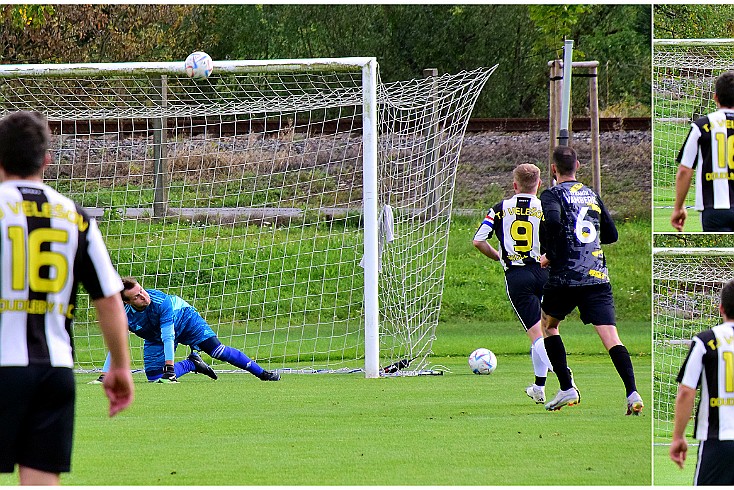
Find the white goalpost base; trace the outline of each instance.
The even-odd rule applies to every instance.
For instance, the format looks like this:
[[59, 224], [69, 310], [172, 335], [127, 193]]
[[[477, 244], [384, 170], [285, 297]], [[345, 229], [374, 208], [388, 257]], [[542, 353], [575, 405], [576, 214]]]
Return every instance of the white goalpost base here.
[[[47, 115], [53, 134], [52, 163], [43, 176], [48, 184], [71, 196], [97, 218], [116, 267], [122, 276], [134, 275], [144, 287], [179, 295], [199, 310], [223, 343], [244, 351], [267, 369], [294, 372], [360, 372], [376, 378], [383, 367], [404, 359], [413, 359], [407, 372], [426, 370], [439, 316], [456, 168], [466, 125], [477, 96], [496, 67], [396, 83], [381, 83], [374, 58], [253, 61], [214, 61], [214, 72], [206, 81], [187, 78], [183, 62], [0, 66], [2, 111], [37, 110]], [[105, 351], [87, 295], [79, 294], [74, 333], [78, 371], [95, 371], [103, 366]], [[142, 341], [130, 335], [134, 368], [142, 368]], [[178, 359], [189, 354], [184, 346], [177, 348]], [[230, 365], [214, 363], [215, 370], [229, 370]]]

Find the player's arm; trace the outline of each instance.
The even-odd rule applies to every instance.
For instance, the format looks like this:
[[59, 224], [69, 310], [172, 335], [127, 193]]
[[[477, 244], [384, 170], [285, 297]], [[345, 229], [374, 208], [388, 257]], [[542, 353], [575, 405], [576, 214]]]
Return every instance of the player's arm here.
[[610, 244], [616, 242], [618, 239], [618, 231], [611, 215], [599, 196], [597, 198], [601, 210], [600, 217], [600, 231], [599, 238], [601, 244]]
[[540, 197], [543, 214], [543, 218], [539, 232], [539, 236], [541, 248], [545, 253], [547, 260], [551, 263], [555, 258], [555, 249], [554, 244], [558, 241], [562, 240], [563, 226], [561, 219], [562, 208], [560, 202], [556, 196], [548, 190], [544, 190]]
[[97, 313], [99, 325], [106, 345], [109, 351], [108, 355], [109, 365], [103, 383], [105, 393], [110, 401], [109, 415], [114, 416], [132, 403], [134, 395], [133, 383], [130, 370], [130, 359], [128, 341], [127, 319], [119, 293], [114, 295], [93, 300]]
[[492, 237], [493, 232], [494, 220], [496, 213], [494, 209], [490, 209], [485, 218], [482, 222], [475, 234], [473, 240], [473, 245], [483, 254], [491, 259], [498, 261], [500, 260], [500, 254], [487, 240]]
[[679, 383], [678, 391], [675, 403], [675, 413], [673, 434], [669, 452], [671, 460], [677, 464], [682, 470], [686, 458], [688, 445], [685, 436], [685, 430], [692, 414], [695, 401], [696, 389], [680, 384]]
[[692, 179], [698, 156], [698, 148], [701, 131], [698, 125], [694, 122], [691, 127], [684, 143], [676, 159], [679, 164], [675, 181], [675, 200], [673, 210], [671, 214], [671, 224], [677, 231], [682, 231], [687, 217], [687, 212], [685, 206], [685, 200], [690, 188]]
[[694, 170], [682, 164], [678, 168], [675, 181], [675, 201], [671, 217], [671, 225], [678, 231], [683, 231], [687, 215], [687, 211], [685, 207], [685, 199], [690, 188]]
[[165, 299], [160, 303], [159, 307], [160, 319], [161, 337], [164, 347], [165, 364], [173, 366], [174, 362], [174, 343], [175, 335], [173, 306], [169, 295], [165, 295]]
[[[113, 416], [130, 405], [134, 396], [134, 389], [130, 369], [130, 361], [127, 317], [119, 294], [122, 287], [120, 278], [112, 264], [100, 232], [94, 220], [89, 220], [87, 229], [80, 239], [79, 257], [74, 263], [74, 275], [85, 287], [97, 311], [98, 322], [109, 353], [109, 369], [103, 382], [105, 393], [110, 402], [109, 415]], [[86, 213], [78, 207], [77, 212], [88, 219]]]

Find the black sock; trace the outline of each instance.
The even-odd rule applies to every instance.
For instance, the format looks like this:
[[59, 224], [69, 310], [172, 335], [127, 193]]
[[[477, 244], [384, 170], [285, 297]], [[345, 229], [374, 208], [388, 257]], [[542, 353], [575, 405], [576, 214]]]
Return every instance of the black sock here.
[[561, 390], [567, 390], [572, 388], [571, 378], [568, 369], [566, 357], [566, 350], [560, 335], [555, 335], [544, 338], [544, 342], [547, 354], [560, 385]]
[[548, 378], [544, 377], [535, 376], [535, 385], [540, 387], [545, 386], [546, 380]]
[[636, 390], [636, 386], [634, 372], [629, 353], [624, 345], [620, 344], [613, 347], [609, 350], [609, 354], [615, 367], [625, 386], [627, 397]]

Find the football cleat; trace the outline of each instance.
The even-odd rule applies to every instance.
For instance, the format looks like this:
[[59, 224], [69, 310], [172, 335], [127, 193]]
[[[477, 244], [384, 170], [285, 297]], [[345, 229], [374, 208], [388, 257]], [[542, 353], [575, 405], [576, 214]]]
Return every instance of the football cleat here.
[[87, 383], [88, 384], [102, 384], [104, 380], [105, 375], [103, 372], [99, 377]]
[[537, 404], [545, 403], [546, 398], [545, 395], [545, 386], [539, 386], [535, 384], [532, 384], [525, 389], [525, 393]]
[[578, 400], [577, 404], [580, 403], [580, 391], [577, 386], [575, 382], [575, 380], [573, 376], [573, 373], [570, 367], [568, 369], [569, 376], [570, 375], [572, 387], [575, 389], [576, 389], [579, 400]]
[[560, 409], [565, 406], [573, 406], [578, 404], [580, 399], [577, 389], [573, 387], [567, 390], [559, 390], [557, 394], [554, 399], [545, 405], [545, 409], [549, 411], [555, 411]]
[[643, 409], [644, 405], [641, 397], [636, 390], [627, 397], [627, 410], [626, 415], [630, 415], [639, 416]]
[[171, 377], [162, 377], [155, 381], [156, 383], [167, 384], [180, 383], [175, 375]]
[[265, 381], [279, 381], [280, 379], [280, 374], [276, 372], [272, 371], [263, 370], [262, 374], [259, 377], [260, 380]]
[[215, 381], [218, 377], [214, 371], [209, 365], [205, 363], [198, 353], [192, 351], [187, 358], [190, 361], [195, 365], [194, 373], [198, 373], [203, 374], [209, 377]]

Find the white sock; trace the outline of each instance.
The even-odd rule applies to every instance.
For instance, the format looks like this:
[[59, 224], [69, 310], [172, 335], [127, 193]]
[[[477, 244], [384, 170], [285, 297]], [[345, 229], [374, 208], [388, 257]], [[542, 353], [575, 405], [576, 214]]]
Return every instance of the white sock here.
[[547, 377], [548, 371], [552, 371], [552, 367], [546, 351], [544, 342], [542, 337], [540, 337], [534, 341], [531, 347], [531, 357], [533, 364], [535, 377]]

